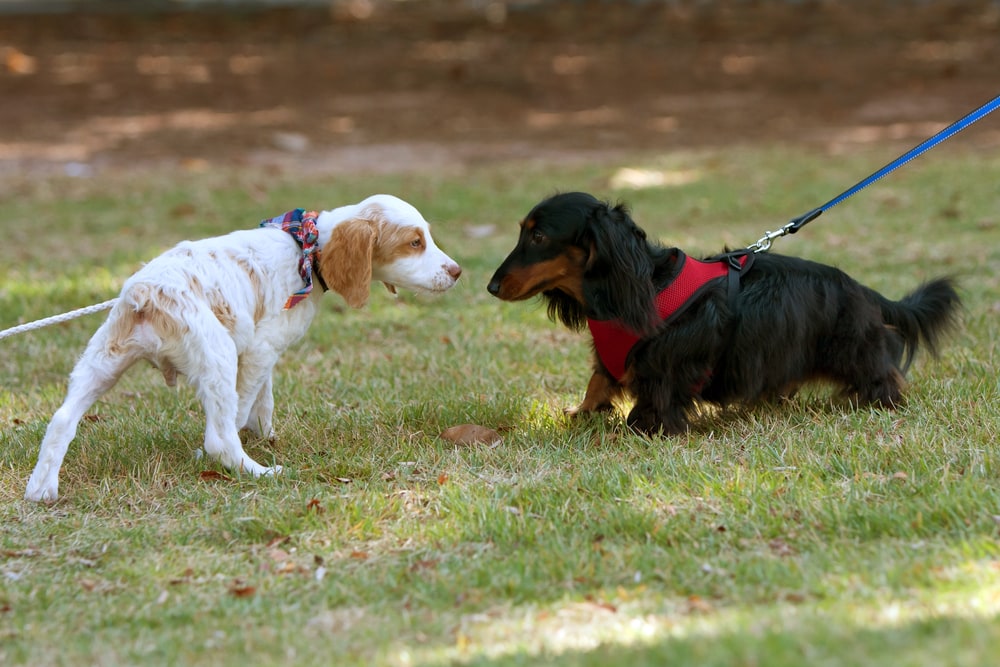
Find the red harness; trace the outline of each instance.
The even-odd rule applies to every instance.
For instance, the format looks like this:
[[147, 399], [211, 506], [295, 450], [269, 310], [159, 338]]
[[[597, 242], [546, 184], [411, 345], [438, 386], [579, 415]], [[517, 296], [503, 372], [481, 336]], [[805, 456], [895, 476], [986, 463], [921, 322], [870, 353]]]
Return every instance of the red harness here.
[[[739, 275], [747, 269], [750, 254], [732, 255], [722, 259], [703, 261], [692, 259], [679, 252], [680, 273], [656, 298], [656, 311], [661, 320], [666, 321], [680, 314], [709, 282], [731, 275], [731, 299], [738, 287]], [[626, 360], [629, 353], [640, 338], [617, 320], [598, 320], [588, 319], [588, 324], [600, 360], [613, 377], [620, 382], [625, 373]]]

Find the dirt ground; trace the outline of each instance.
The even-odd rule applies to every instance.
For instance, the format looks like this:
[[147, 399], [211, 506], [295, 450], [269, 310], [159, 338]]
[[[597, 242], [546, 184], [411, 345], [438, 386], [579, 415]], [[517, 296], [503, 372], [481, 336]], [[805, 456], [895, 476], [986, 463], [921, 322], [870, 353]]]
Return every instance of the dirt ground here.
[[[835, 145], [893, 139], [913, 143], [1000, 93], [1000, 5], [996, 2], [765, 2], [601, 2], [481, 3], [482, 11], [469, 10], [470, 4], [430, 0], [402, 2], [341, 2], [340, 9], [198, 14], [0, 16], [0, 173], [53, 169], [69, 172], [157, 163], [306, 165], [313, 171], [428, 169], [518, 159], [590, 159], [610, 151], [780, 141]], [[959, 138], [980, 145], [1000, 146], [1000, 117]]]

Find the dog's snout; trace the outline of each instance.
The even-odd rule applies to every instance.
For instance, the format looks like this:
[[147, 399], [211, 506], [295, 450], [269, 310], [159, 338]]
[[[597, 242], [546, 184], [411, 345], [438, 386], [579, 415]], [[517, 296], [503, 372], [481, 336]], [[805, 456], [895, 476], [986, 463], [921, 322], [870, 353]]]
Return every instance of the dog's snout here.
[[494, 279], [490, 281], [487, 287], [488, 292], [493, 296], [497, 296], [500, 290], [500, 281], [494, 278]]
[[460, 266], [456, 263], [452, 262], [444, 265], [444, 267], [447, 272], [453, 279], [457, 280], [462, 274], [462, 270]]

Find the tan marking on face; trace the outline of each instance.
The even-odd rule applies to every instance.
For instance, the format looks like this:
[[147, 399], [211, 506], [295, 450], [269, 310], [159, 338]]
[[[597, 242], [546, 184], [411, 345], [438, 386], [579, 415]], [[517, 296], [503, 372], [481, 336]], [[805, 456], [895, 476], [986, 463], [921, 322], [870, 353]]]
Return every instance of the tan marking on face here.
[[422, 254], [427, 249], [427, 241], [424, 230], [416, 226], [405, 226], [393, 223], [387, 218], [381, 205], [373, 204], [361, 211], [360, 217], [370, 221], [375, 231], [375, 241], [372, 260], [375, 266], [386, 266], [399, 259]]
[[427, 249], [427, 243], [424, 231], [418, 227], [391, 225], [382, 225], [375, 249], [374, 262], [381, 266], [387, 265], [397, 260], [422, 254]]
[[510, 270], [501, 278], [498, 298], [509, 301], [525, 300], [545, 291], [560, 290], [579, 302], [583, 304], [583, 279], [584, 265], [587, 259], [586, 254], [582, 249], [572, 247], [567, 249], [566, 253], [553, 259], [522, 267], [516, 267]]

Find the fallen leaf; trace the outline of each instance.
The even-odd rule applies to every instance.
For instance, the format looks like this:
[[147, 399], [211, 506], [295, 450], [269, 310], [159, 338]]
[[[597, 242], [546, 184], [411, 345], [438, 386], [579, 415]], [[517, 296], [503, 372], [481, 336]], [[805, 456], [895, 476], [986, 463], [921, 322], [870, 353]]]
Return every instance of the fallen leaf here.
[[204, 481], [215, 480], [227, 481], [231, 481], [231, 478], [217, 471], [213, 470], [205, 470], [200, 473], [200, 479]]
[[290, 536], [284, 535], [280, 535], [272, 538], [266, 545], [267, 548], [272, 548], [277, 547], [289, 541], [290, 541]]
[[462, 424], [450, 427], [441, 433], [440, 437], [451, 442], [462, 445], [479, 444], [486, 444], [492, 446], [497, 446], [502, 442], [502, 438], [496, 430], [476, 424]]
[[240, 580], [236, 580], [229, 588], [229, 593], [235, 597], [242, 598], [253, 596], [256, 592], [256, 588]]
[[690, 595], [687, 600], [689, 613], [690, 612], [710, 613], [713, 609], [711, 603], [696, 595]]
[[293, 573], [306, 572], [305, 568], [302, 568], [292, 561], [287, 561], [280, 564], [275, 570], [276, 574], [289, 574]]
[[33, 557], [39, 555], [40, 552], [34, 549], [29, 548], [22, 550], [6, 550], [0, 551], [0, 555], [1, 555], [7, 558]]
[[194, 572], [192, 568], [186, 568], [182, 575], [169, 580], [168, 583], [171, 585], [176, 585], [185, 584], [190, 582]]
[[600, 609], [614, 613], [618, 612], [617, 606], [604, 600], [598, 599], [591, 595], [587, 595], [584, 599], [592, 605]]
[[314, 498], [307, 503], [306, 507], [307, 511], [313, 511], [319, 514], [323, 512], [323, 509], [318, 499]]

